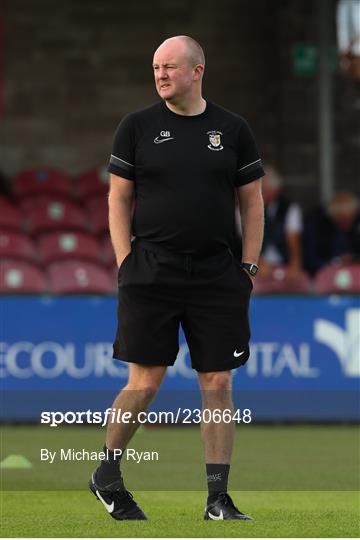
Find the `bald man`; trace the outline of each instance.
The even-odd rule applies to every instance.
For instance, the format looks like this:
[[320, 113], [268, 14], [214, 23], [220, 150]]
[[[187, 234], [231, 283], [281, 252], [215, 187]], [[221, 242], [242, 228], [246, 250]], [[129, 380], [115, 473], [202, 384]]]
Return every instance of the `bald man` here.
[[323, 267], [328, 264], [335, 263], [341, 263], [346, 264], [360, 260], [360, 202], [354, 193], [342, 191], [344, 192], [335, 192], [326, 206], [322, 205], [318, 206], [311, 210], [307, 216], [304, 237], [304, 245], [306, 268], [311, 275], [315, 274]]
[[[202, 85], [205, 63], [203, 50], [195, 40], [184, 35], [166, 39], [155, 52], [153, 62], [155, 85], [161, 101], [143, 110], [125, 116], [116, 131], [110, 160], [109, 227], [119, 269], [118, 329], [114, 344], [114, 358], [130, 363], [128, 381], [113, 403], [113, 408], [131, 412], [131, 423], [108, 423], [104, 458], [88, 484], [114, 519], [148, 519], [125, 488], [119, 465], [125, 449], [138, 426], [138, 414], [147, 410], [161, 383], [168, 366], [173, 365], [179, 352], [178, 334], [181, 323], [189, 348], [192, 366], [197, 372], [204, 409], [233, 412], [231, 392], [231, 370], [245, 364], [249, 356], [249, 330], [248, 307], [263, 236], [263, 204], [261, 192], [261, 178], [264, 172], [252, 132], [244, 119], [203, 98]], [[252, 519], [237, 509], [227, 492], [227, 486], [234, 434], [234, 423], [214, 418], [201, 424], [209, 492], [204, 517], [208, 520], [247, 520]], [[243, 234], [243, 263], [237, 262], [230, 249], [234, 228], [234, 191], [239, 199]], [[136, 202], [134, 216], [132, 212], [134, 198]]]

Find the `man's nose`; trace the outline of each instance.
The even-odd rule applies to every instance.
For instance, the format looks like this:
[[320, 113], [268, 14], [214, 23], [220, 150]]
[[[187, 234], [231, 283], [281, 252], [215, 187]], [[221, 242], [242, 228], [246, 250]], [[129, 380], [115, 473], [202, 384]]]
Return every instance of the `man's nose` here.
[[160, 68], [158, 72], [158, 76], [160, 80], [161, 79], [167, 78], [167, 72], [164, 68]]

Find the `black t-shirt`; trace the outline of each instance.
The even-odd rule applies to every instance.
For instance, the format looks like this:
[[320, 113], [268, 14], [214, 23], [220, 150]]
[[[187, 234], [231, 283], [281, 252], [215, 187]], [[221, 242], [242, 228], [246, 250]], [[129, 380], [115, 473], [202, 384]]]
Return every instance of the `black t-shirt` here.
[[252, 132], [243, 118], [208, 101], [204, 113], [194, 116], [176, 115], [161, 101], [152, 106], [124, 117], [116, 131], [108, 171], [131, 181], [135, 181], [136, 204], [133, 222], [133, 235], [159, 244], [166, 249], [183, 254], [214, 254], [231, 245], [234, 232], [234, 187], [246, 184], [263, 176], [264, 172]]

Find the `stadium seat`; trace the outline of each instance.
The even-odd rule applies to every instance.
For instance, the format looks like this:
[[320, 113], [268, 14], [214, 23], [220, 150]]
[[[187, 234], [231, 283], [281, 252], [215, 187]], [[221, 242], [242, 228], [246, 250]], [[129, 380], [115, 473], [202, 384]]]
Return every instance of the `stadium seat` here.
[[293, 279], [285, 279], [286, 271], [285, 266], [275, 266], [270, 276], [265, 278], [261, 277], [261, 269], [255, 281], [254, 288], [254, 294], [286, 294], [309, 293], [311, 286], [311, 282], [307, 275], [303, 272]]
[[52, 195], [35, 195], [31, 196], [25, 197], [19, 201], [19, 205], [20, 211], [24, 214], [31, 212], [34, 208], [38, 208], [42, 206], [45, 206], [55, 200], [57, 202], [65, 202], [65, 203], [69, 202], [72, 204], [74, 202], [65, 196], [61, 195], [52, 196]]
[[29, 293], [43, 293], [47, 290], [45, 274], [34, 265], [28, 262], [13, 260], [4, 260], [1, 262], [0, 293], [12, 293], [16, 294]]
[[22, 227], [22, 219], [21, 212], [11, 203], [7, 199], [0, 197], [0, 227], [1, 231], [8, 230], [15, 230], [20, 231]]
[[35, 258], [35, 254], [34, 247], [33, 243], [30, 238], [23, 234], [18, 232], [10, 231], [0, 232], [0, 259], [24, 259], [33, 262]]
[[[92, 197], [85, 201], [85, 206], [90, 228], [93, 233], [99, 236], [109, 235], [108, 214], [108, 200], [107, 196], [103, 195], [102, 196]], [[135, 210], [135, 200], [134, 200], [131, 211], [131, 217], [133, 217]]]
[[85, 201], [85, 205], [86, 211], [88, 218], [89, 226], [92, 233], [98, 236], [102, 236], [109, 233], [108, 218], [108, 203], [106, 195], [89, 198], [89, 199]]
[[38, 251], [41, 262], [45, 265], [53, 262], [71, 258], [79, 260], [88, 260], [98, 262], [101, 260], [101, 252], [97, 241], [92, 235], [80, 232], [68, 231], [70, 232], [54, 232], [41, 235], [38, 239]]
[[119, 291], [118, 290], [118, 276], [119, 270], [116, 264], [111, 270], [110, 268], [110, 276], [112, 280], [112, 285], [115, 292]]
[[103, 239], [102, 244], [102, 258], [104, 262], [104, 263], [107, 267], [112, 268], [117, 265], [116, 264], [116, 260], [114, 251], [113, 246], [111, 240], [109, 236], [107, 236]]
[[25, 217], [26, 228], [29, 234], [37, 235], [44, 232], [72, 230], [88, 230], [87, 222], [84, 214], [77, 206], [71, 203], [55, 199], [50, 199], [47, 203], [38, 206], [34, 206], [27, 211]]
[[360, 293], [360, 263], [352, 263], [354, 264], [334, 265], [329, 265], [320, 270], [315, 277], [315, 292], [327, 294], [332, 293]]
[[32, 170], [31, 169], [25, 170], [17, 174], [14, 180], [14, 189], [16, 196], [20, 199], [32, 195], [62, 195], [71, 198], [72, 194], [71, 183], [70, 177], [65, 173], [59, 170], [48, 168]]
[[114, 293], [114, 285], [112, 280], [106, 271], [99, 265], [93, 263], [80, 261], [65, 261], [53, 263], [49, 265], [47, 274], [49, 278], [49, 288], [52, 293], [57, 293], [68, 294], [74, 293], [81, 294], [85, 293], [102, 294]]
[[107, 195], [109, 188], [109, 174], [107, 171], [106, 167], [99, 167], [92, 169], [85, 172], [78, 177], [76, 181], [75, 188], [76, 195], [79, 199], [84, 200], [90, 197], [98, 195]]

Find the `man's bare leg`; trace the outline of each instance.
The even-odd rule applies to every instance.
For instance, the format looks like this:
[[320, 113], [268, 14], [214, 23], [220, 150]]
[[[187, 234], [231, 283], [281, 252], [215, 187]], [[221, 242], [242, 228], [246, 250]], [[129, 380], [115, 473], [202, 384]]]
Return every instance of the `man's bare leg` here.
[[106, 457], [91, 477], [89, 481], [89, 488], [98, 500], [102, 502], [106, 509], [113, 518], [119, 520], [147, 520], [147, 517], [135, 501], [131, 493], [126, 490], [120, 471], [119, 463], [121, 458], [115, 451], [119, 449], [123, 451], [135, 432], [139, 425], [138, 418], [139, 411], [146, 411], [151, 401], [155, 396], [165, 373], [167, 367], [157, 366], [148, 366], [136, 364], [130, 364], [128, 384], [123, 388], [113, 403], [113, 408], [117, 410], [121, 408], [123, 412], [131, 412], [131, 418], [129, 423], [108, 421], [106, 443]]
[[139, 426], [137, 419], [138, 413], [142, 411], [146, 411], [157, 392], [166, 371], [166, 367], [160, 366], [149, 366], [138, 364], [129, 364], [129, 377], [127, 385], [122, 389], [114, 401], [112, 407], [117, 410], [121, 409], [123, 412], [131, 412], [131, 419], [129, 423], [124, 423], [108, 422], [106, 440], [106, 445], [108, 449], [124, 449], [136, 431]]
[[[225, 410], [232, 416], [233, 411], [233, 407], [231, 385], [231, 371], [220, 372], [198, 373], [198, 376], [201, 389], [203, 411], [208, 408], [209, 412], [207, 415], [212, 420], [208, 422], [209, 418], [205, 417], [201, 423], [201, 432], [204, 449], [209, 495], [209, 497], [214, 496], [218, 493], [227, 491], [227, 487], [235, 430], [233, 421], [228, 422], [222, 421], [222, 415]], [[216, 408], [218, 418], [213, 416]]]
[[[216, 413], [221, 418], [213, 417], [210, 423], [202, 421], [201, 431], [204, 448], [208, 486], [208, 497], [204, 516], [204, 520], [238, 520], [247, 521], [253, 518], [239, 511], [228, 494], [227, 489], [228, 477], [233, 446], [235, 430], [234, 421], [227, 422], [233, 414], [231, 371], [198, 373], [199, 381], [201, 388], [203, 409], [209, 409], [209, 416], [217, 409]], [[224, 410], [228, 415], [225, 421], [216, 421], [223, 418]]]
[[151, 402], [154, 398], [161, 383], [167, 367], [159, 366], [149, 366], [138, 364], [129, 364], [129, 376], [127, 385], [122, 389], [116, 398], [112, 406], [116, 410], [121, 409], [122, 413], [131, 413], [131, 417], [128, 422], [113, 422], [109, 419], [107, 427], [106, 444], [105, 450], [107, 454], [106, 458], [102, 461], [95, 474], [97, 484], [101, 486], [106, 486], [121, 479], [120, 469], [119, 465], [122, 456], [116, 451], [120, 450], [123, 452], [139, 426], [138, 415], [141, 411], [146, 411]]
[[[201, 426], [201, 432], [205, 455], [205, 462], [210, 463], [229, 464], [231, 459], [234, 437], [234, 422], [216, 422], [212, 421], [208, 423], [202, 421]], [[223, 412], [226, 409], [230, 410], [232, 415], [233, 409], [231, 382], [231, 371], [220, 372], [198, 373], [202, 396], [202, 403], [203, 409], [210, 409], [211, 415], [216, 408]]]

